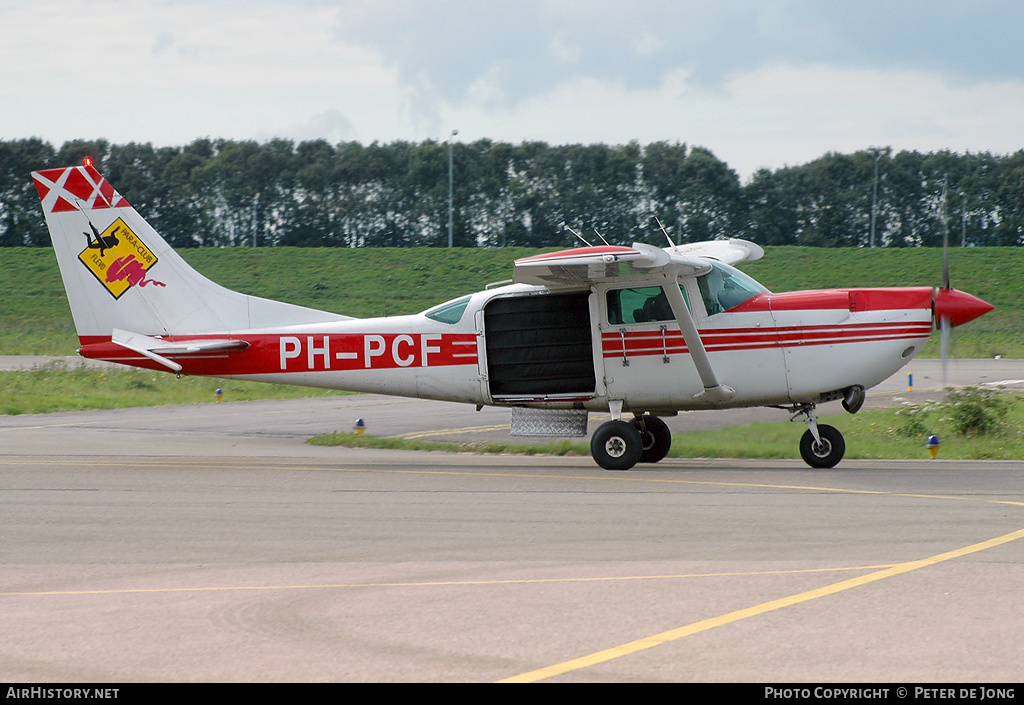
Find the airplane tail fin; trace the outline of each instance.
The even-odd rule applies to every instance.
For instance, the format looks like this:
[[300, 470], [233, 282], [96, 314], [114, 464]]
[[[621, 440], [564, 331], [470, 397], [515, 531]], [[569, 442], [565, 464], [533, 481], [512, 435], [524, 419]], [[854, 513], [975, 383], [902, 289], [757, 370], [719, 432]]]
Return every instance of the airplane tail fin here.
[[147, 336], [217, 333], [237, 330], [342, 320], [349, 317], [237, 293], [214, 283], [189, 266], [89, 162], [83, 166], [42, 170], [32, 174], [48, 227], [80, 340], [85, 344], [110, 339], [115, 328]]

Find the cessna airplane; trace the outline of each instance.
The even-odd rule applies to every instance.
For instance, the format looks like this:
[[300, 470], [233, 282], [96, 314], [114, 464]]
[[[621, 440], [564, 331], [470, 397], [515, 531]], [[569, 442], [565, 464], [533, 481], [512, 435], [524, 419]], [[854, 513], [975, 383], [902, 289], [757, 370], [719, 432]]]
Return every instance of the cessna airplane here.
[[511, 407], [513, 435], [586, 436], [589, 412], [609, 411], [612, 418], [592, 433], [591, 452], [599, 466], [617, 471], [661, 460], [669, 450], [671, 434], [662, 418], [685, 410], [767, 406], [785, 409], [808, 426], [799, 444], [802, 458], [812, 467], [832, 467], [843, 458], [846, 443], [837, 429], [817, 422], [816, 405], [836, 399], [856, 414], [868, 390], [908, 363], [929, 338], [934, 323], [946, 332], [993, 309], [989, 303], [949, 287], [926, 287], [838, 289], [773, 294], [731, 265], [761, 258], [764, 251], [754, 243], [736, 239], [657, 248], [646, 244], [591, 246], [517, 259], [511, 282], [458, 298], [415, 315], [359, 319], [237, 293], [213, 283], [188, 266], [88, 161], [85, 165], [33, 173], [85, 357], [174, 373], [244, 379]]

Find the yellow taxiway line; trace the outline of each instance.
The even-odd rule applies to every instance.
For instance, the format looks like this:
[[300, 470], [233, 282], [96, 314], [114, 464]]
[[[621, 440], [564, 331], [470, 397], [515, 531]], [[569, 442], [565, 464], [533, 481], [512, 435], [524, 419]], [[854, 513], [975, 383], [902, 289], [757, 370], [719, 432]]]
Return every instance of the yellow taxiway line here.
[[498, 681], [504, 683], [517, 683], [536, 682], [613, 660], [721, 626], [840, 592], [981, 551], [1024, 538], [1024, 528], [1008, 534], [924, 559], [902, 563], [865, 575], [728, 613], [639, 639], [625, 644]]

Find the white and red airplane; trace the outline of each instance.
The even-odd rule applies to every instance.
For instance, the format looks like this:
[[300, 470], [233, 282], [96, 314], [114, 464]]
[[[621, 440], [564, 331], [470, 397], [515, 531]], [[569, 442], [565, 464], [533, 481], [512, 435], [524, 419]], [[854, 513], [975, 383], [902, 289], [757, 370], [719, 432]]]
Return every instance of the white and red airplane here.
[[685, 410], [767, 406], [785, 409], [808, 425], [800, 443], [801, 456], [813, 467], [832, 467], [844, 456], [845, 442], [837, 429], [817, 422], [816, 404], [841, 399], [846, 410], [856, 414], [868, 390], [907, 364], [928, 340], [934, 322], [946, 331], [992, 310], [990, 303], [948, 287], [862, 288], [772, 293], [730, 265], [761, 258], [761, 247], [738, 239], [657, 248], [649, 245], [584, 247], [517, 259], [510, 283], [458, 298], [415, 315], [359, 319], [241, 294], [221, 287], [194, 271], [88, 162], [83, 166], [43, 170], [33, 174], [85, 357], [163, 371], [379, 393], [511, 408], [513, 435], [586, 436], [589, 411], [610, 411], [612, 419], [596, 429], [591, 440], [592, 457], [604, 468], [621, 470], [662, 459], [670, 448], [670, 431], [662, 418]]

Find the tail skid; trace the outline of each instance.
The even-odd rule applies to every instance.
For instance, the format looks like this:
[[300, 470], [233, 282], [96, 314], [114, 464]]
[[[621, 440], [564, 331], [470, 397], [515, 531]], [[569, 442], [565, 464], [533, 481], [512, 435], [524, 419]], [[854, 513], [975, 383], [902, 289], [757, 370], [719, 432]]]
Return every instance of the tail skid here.
[[79, 339], [85, 344], [111, 340], [116, 329], [120, 329], [117, 343], [159, 362], [152, 336], [196, 335], [344, 320], [349, 317], [237, 293], [212, 282], [188, 265], [91, 164], [83, 166], [43, 170], [32, 174], [40, 199], [68, 297]]

